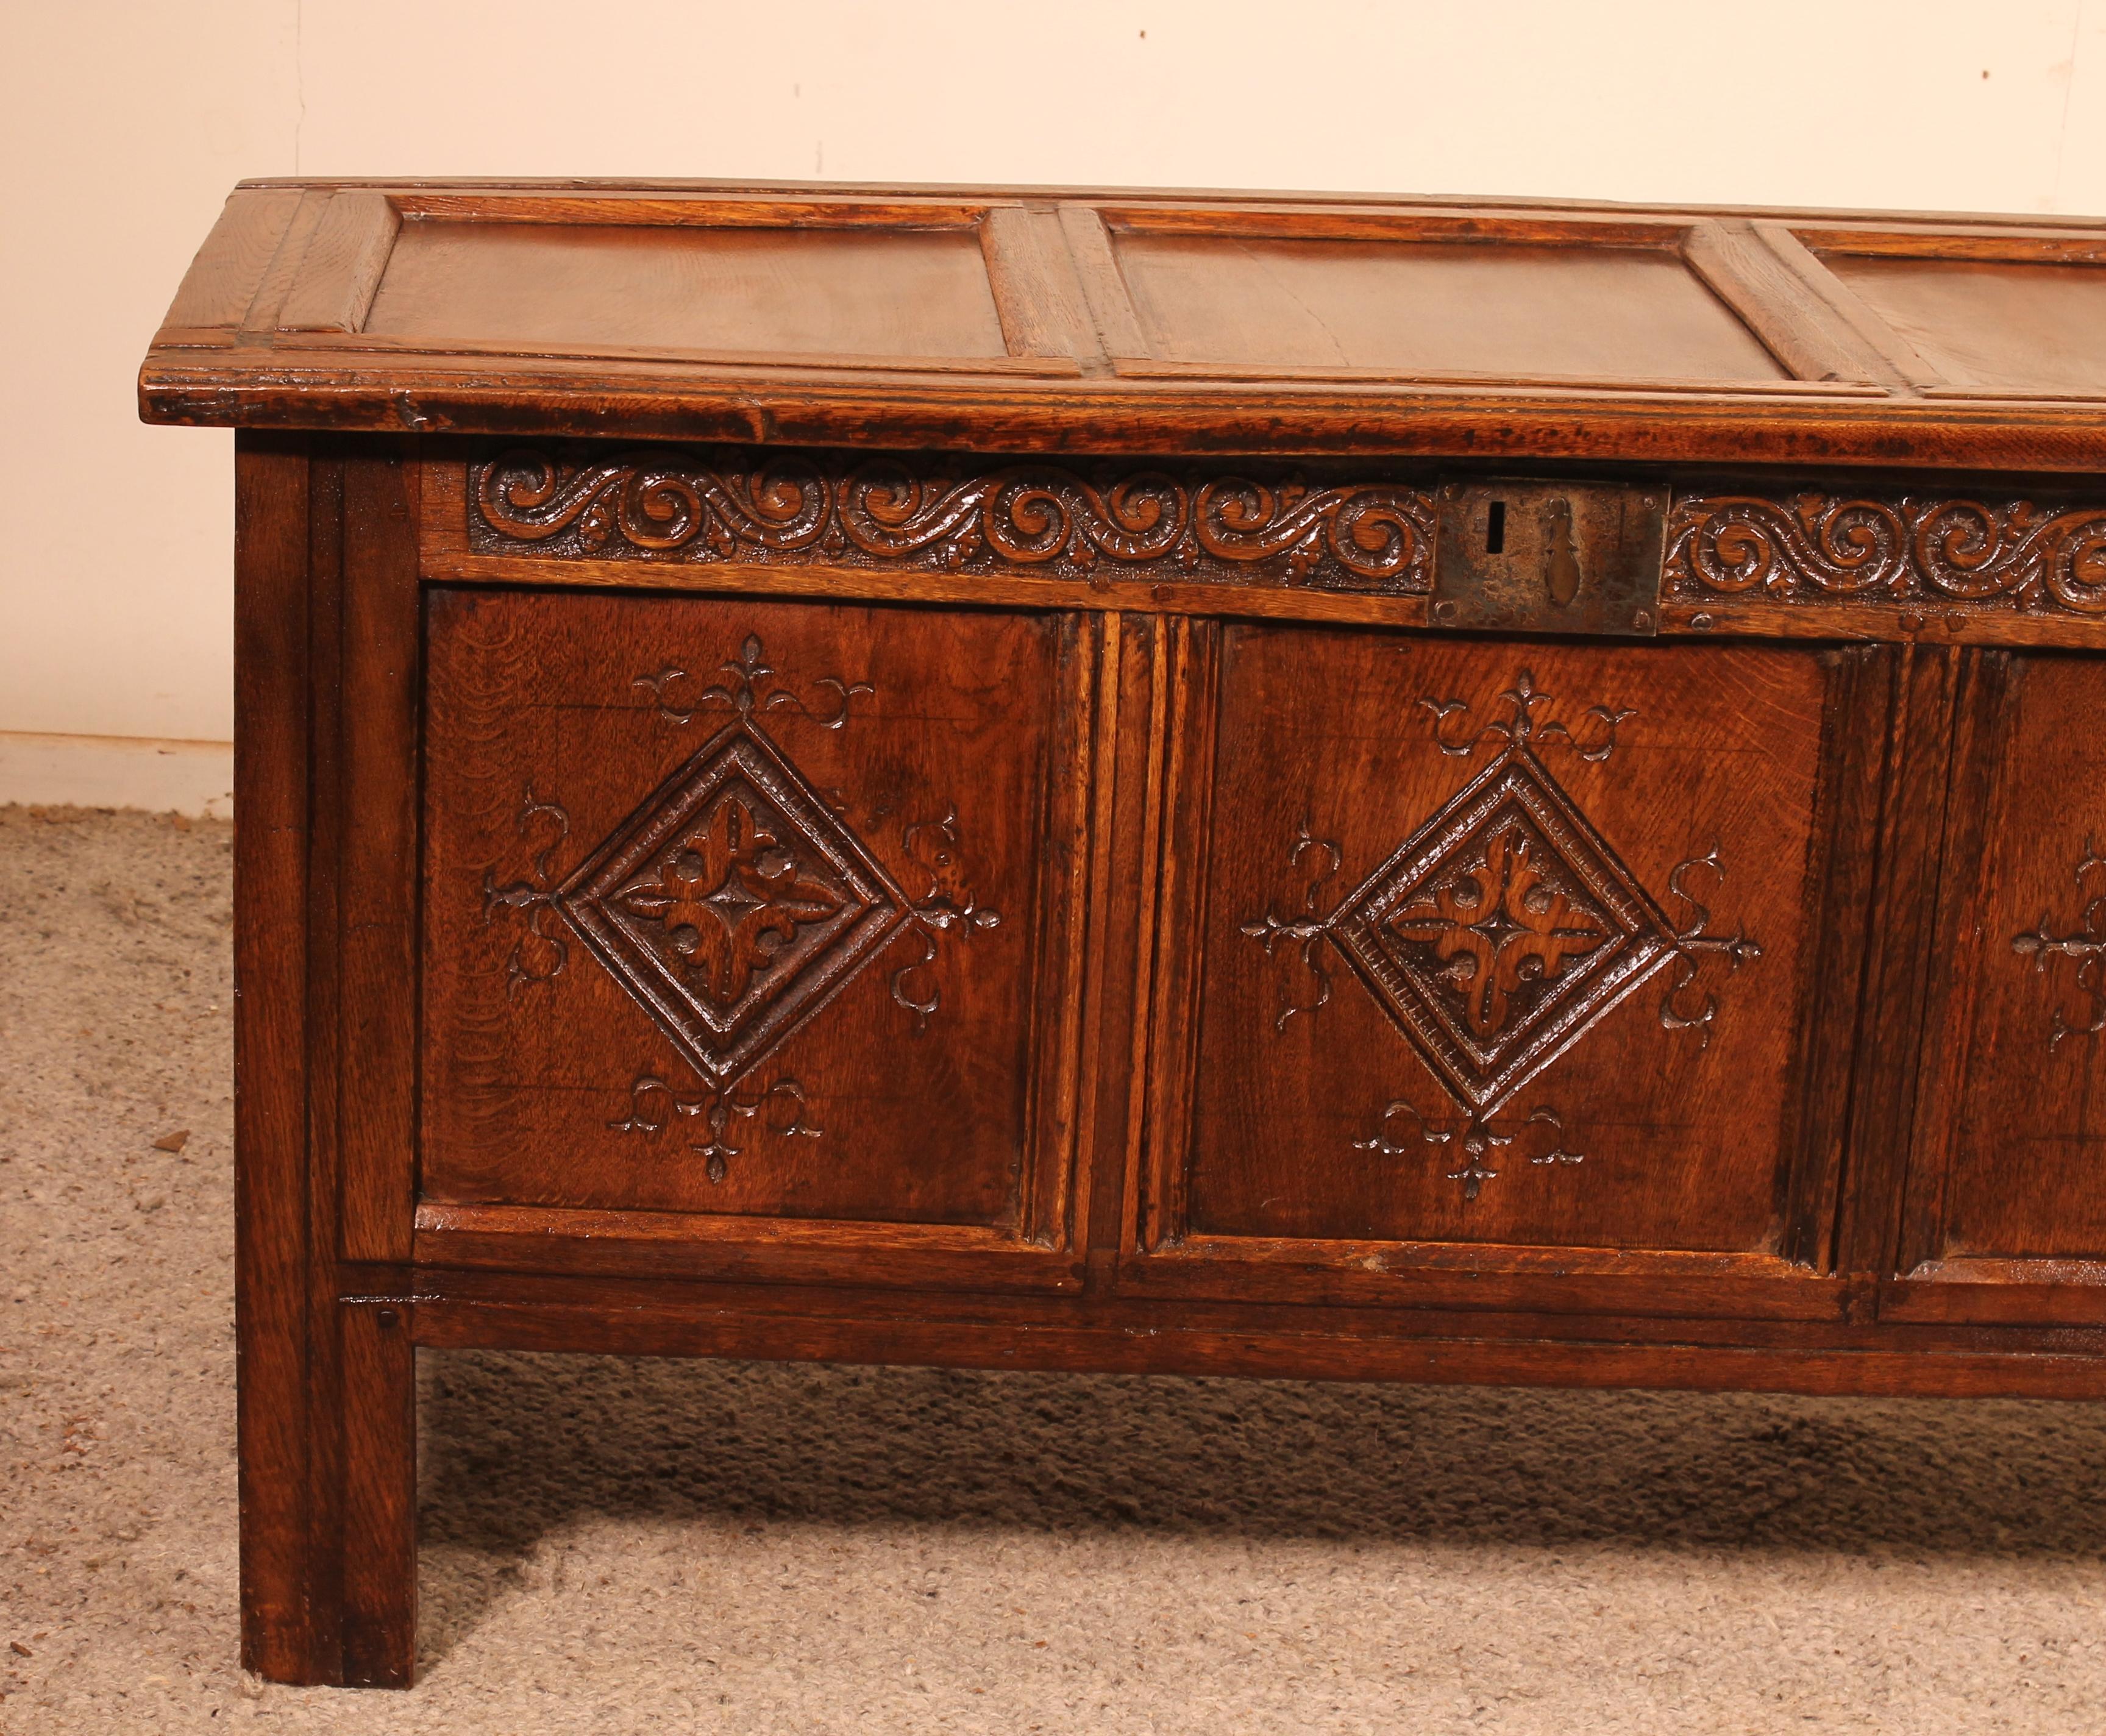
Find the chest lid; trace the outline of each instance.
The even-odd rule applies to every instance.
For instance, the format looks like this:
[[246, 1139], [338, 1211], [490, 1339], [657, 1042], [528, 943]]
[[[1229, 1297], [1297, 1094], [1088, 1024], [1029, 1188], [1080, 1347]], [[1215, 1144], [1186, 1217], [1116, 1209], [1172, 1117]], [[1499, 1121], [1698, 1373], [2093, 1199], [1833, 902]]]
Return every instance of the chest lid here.
[[141, 374], [141, 415], [152, 422], [400, 432], [584, 433], [650, 437], [1033, 451], [1444, 454], [1450, 456], [2099, 471], [2106, 459], [2106, 222], [2005, 217], [1893, 216], [1329, 195], [767, 186], [723, 182], [270, 182], [241, 184], [185, 278]]

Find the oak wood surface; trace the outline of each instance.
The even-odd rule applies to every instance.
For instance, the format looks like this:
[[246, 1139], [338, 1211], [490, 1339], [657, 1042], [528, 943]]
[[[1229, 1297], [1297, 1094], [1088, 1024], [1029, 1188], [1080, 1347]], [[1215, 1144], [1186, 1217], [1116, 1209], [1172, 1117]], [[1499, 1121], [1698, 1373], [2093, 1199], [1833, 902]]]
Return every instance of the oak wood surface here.
[[514, 1299], [419, 1302], [414, 1312], [419, 1343], [448, 1348], [494, 1348], [898, 1363], [955, 1366], [1320, 1379], [1800, 1391], [1824, 1395], [2106, 1397], [2106, 1365], [2094, 1351], [1895, 1348], [1839, 1349], [1688, 1342], [1633, 1343], [1620, 1323], [1609, 1337], [1563, 1341], [1535, 1334], [1511, 1339], [1418, 1336], [1354, 1340], [1310, 1333], [1053, 1321], [971, 1331], [950, 1322], [889, 1321], [858, 1313], [779, 1319], [740, 1311], [572, 1308]]
[[[346, 550], [372, 551], [370, 537], [347, 529], [347, 502], [370, 494], [381, 471], [401, 482], [400, 455], [324, 451], [245, 434], [237, 452], [236, 798], [244, 814], [236, 846], [237, 1304], [244, 1662], [275, 1680], [406, 1685], [414, 1663], [414, 1381], [402, 1315], [383, 1322], [339, 1301], [338, 1263], [345, 1253], [408, 1251], [406, 1186], [362, 1243], [347, 1239], [346, 1197], [354, 1224], [376, 1201], [347, 1178], [390, 1169], [406, 1182], [414, 1154], [400, 1124], [384, 1147], [345, 1164], [345, 1086], [363, 1016], [388, 1018], [388, 1000], [365, 993], [356, 1007], [344, 1005], [347, 919], [369, 889], [346, 842], [341, 669], [348, 648], [356, 683], [370, 666], [344, 639]], [[398, 562], [413, 551], [406, 503], [390, 521]], [[368, 717], [383, 736], [407, 721], [399, 705]], [[353, 963], [351, 985], [370, 990]]]
[[[1923, 1091], [1933, 1110], [1916, 1131], [1898, 1269], [1911, 1282], [1887, 1306], [1932, 1308], [1956, 1319], [1978, 1308], [1993, 1318], [2106, 1319], [2106, 1202], [2096, 1182], [2106, 1146], [2106, 756], [2095, 731], [2080, 724], [2106, 701], [2106, 672], [2092, 660], [1983, 653], [1977, 666], [1973, 728], [1958, 738], [1952, 776], [1956, 812], [1940, 887], [1938, 942], [1953, 962], [1925, 1057]], [[1933, 1302], [1918, 1289], [1959, 1287]]]
[[[307, 1209], [307, 1145], [306, 846], [307, 823], [307, 456], [300, 442], [245, 440], [236, 468], [236, 786], [244, 816], [235, 855], [236, 913], [257, 913], [235, 931], [236, 1255], [244, 1665], [276, 1680], [311, 1680], [309, 1459], [312, 1429], [306, 1377], [310, 1254]], [[291, 919], [263, 920], [265, 909], [290, 901]]]
[[[1188, 895], [1158, 920], [1190, 979], [1165, 1024], [1196, 1023], [1198, 1056], [1182, 1106], [1166, 1102], [1149, 1134], [1158, 1184], [1177, 1199], [1149, 1239], [1205, 1245], [1186, 1258], [1234, 1259], [1239, 1240], [1305, 1241], [1367, 1279], [1413, 1258], [1367, 1245], [1448, 1242], [1776, 1254], [1803, 1151], [1797, 1097], [1803, 1054], [1848, 1034], [1815, 1030], [1807, 1006], [1844, 954], [1806, 960], [1800, 937], [1835, 889], [1809, 879], [1829, 667], [1819, 654], [1727, 648], [1579, 651], [1236, 627], [1221, 638], [1220, 692], [1185, 774], [1212, 793], [1170, 797], [1189, 835], [1175, 845]], [[1493, 731], [1517, 726], [1525, 711], [1547, 733], [1541, 752], [1512, 761], [1568, 798], [1595, 839], [1562, 842], [1513, 807], [1445, 823], [1459, 792], [1481, 786], [1512, 750]], [[1509, 1071], [1488, 1101], [1460, 1099], [1399, 1029], [1419, 1005]], [[1685, 927], [1699, 946], [1745, 939], [1748, 952], [1675, 951]], [[1459, 828], [1453, 873], [1418, 860], [1448, 847], [1442, 831]], [[1470, 1142], [1519, 1138], [1489, 1153], [1482, 1178], [1471, 1172]], [[1362, 981], [1369, 958], [1405, 960], [1394, 979]], [[1369, 894], [1388, 903], [1360, 929], [1351, 914]], [[1597, 981], [1562, 1011], [1562, 985]]]
[[2095, 397], [2106, 391], [2106, 273], [2095, 266], [1966, 259], [1907, 259], [1840, 256], [1830, 258], [1830, 269], [1862, 299], [1929, 361], [1944, 382], [1989, 396], [2023, 396], [2040, 393]]
[[[2106, 664], [2106, 377], [2093, 339], [2106, 225], [1945, 216], [1094, 190], [329, 180], [244, 185], [186, 279], [141, 377], [148, 419], [237, 424], [237, 1236], [244, 1661], [285, 1681], [406, 1683], [414, 1661], [414, 1346], [421, 1344], [1330, 1377], [2106, 1397], [2106, 760], [2095, 726]], [[1445, 487], [1505, 483], [1553, 603], [1596, 560], [1560, 482], [1658, 515], [1625, 637], [1453, 630]]]
[[[432, 666], [426, 722], [426, 1010], [421, 1190], [433, 1201], [998, 1227], [1024, 1245], [1064, 1241], [1087, 858], [1089, 648], [1073, 618], [654, 599], [438, 590], [428, 603]], [[642, 825], [658, 831], [601, 882], [594, 865]], [[607, 943], [644, 976], [607, 968]], [[704, 769], [691, 807], [676, 787]], [[669, 1043], [668, 1018], [700, 1034]]]
[[425, 222], [406, 226], [364, 328], [375, 334], [435, 342], [464, 338], [525, 346], [555, 343], [737, 352], [916, 357], [995, 357], [1007, 353], [977, 241], [970, 232], [851, 233], [805, 231]]
[[[1826, 228], [1777, 213], [1721, 219], [1703, 209], [1222, 195], [1185, 199], [1055, 189], [947, 193], [600, 184], [320, 182], [244, 186], [147, 357], [140, 401], [148, 419], [317, 428], [549, 433], [617, 423], [639, 435], [1035, 451], [1443, 451], [1555, 457], [1999, 464], [2068, 472], [2106, 464], [2096, 403], [2106, 393], [2090, 346], [2099, 232], [1898, 217]], [[243, 317], [226, 285], [248, 280], [273, 223], [283, 236]], [[1984, 258], [1984, 236], [2021, 256]], [[1945, 386], [2002, 405], [1935, 396]]]

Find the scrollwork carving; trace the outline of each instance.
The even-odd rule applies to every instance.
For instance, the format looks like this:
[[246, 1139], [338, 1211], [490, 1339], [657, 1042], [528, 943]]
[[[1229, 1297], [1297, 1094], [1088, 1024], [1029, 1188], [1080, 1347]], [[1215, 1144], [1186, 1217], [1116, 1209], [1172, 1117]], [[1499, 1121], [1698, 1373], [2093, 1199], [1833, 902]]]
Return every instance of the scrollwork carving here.
[[1739, 932], [1722, 937], [1708, 932], [1712, 913], [1686, 888], [1686, 877], [1693, 870], [1707, 868], [1722, 885], [1725, 877], [1716, 842], [1706, 854], [1680, 862], [1668, 875], [1668, 890], [1690, 913], [1673, 938], [1675, 951], [1674, 976], [1657, 1010], [1660, 1027], [1670, 1031], [1696, 1029], [1700, 1047], [1709, 1047], [1711, 1025], [1718, 1007], [1715, 994], [1705, 994], [1694, 1011], [1685, 1012], [1680, 998], [1695, 983], [1704, 955], [1723, 956], [1731, 971], [1763, 955], [1760, 944]]
[[1806, 492], [1787, 500], [1744, 493], [1697, 493], [1676, 499], [1669, 523], [1665, 570], [1665, 594], [1683, 597], [1759, 595], [1787, 602], [1857, 599], [1997, 605], [2033, 611], [2069, 610], [2086, 616], [2106, 615], [2106, 505], [2046, 505], [2023, 498], [1980, 499], [1905, 492], [1884, 496]]
[[1290, 1019], [1298, 1014], [1314, 1012], [1329, 1002], [1333, 991], [1331, 977], [1319, 953], [1328, 932], [1328, 918], [1320, 914], [1317, 907], [1323, 887], [1342, 867], [1342, 855], [1336, 841], [1314, 837], [1305, 819], [1289, 856], [1290, 867], [1300, 869], [1305, 856], [1312, 856], [1319, 864], [1305, 888], [1300, 916], [1283, 919], [1269, 908], [1261, 917], [1241, 925], [1242, 934], [1259, 940], [1269, 958], [1275, 956], [1280, 942], [1287, 941], [1297, 947], [1302, 964], [1317, 986], [1314, 1000], [1299, 1000], [1284, 984], [1281, 989], [1281, 1006], [1275, 1021], [1275, 1031], [1284, 1030]]
[[489, 553], [525, 546], [552, 555], [910, 566], [956, 572], [1008, 567], [1078, 577], [1106, 567], [1135, 575], [1286, 583], [1411, 594], [1430, 589], [1436, 509], [1428, 487], [1387, 480], [1315, 482], [1294, 474], [1185, 473], [1152, 468], [1095, 477], [1040, 460], [954, 472], [932, 460], [718, 449], [641, 449], [575, 462], [524, 447], [471, 468], [470, 545]]

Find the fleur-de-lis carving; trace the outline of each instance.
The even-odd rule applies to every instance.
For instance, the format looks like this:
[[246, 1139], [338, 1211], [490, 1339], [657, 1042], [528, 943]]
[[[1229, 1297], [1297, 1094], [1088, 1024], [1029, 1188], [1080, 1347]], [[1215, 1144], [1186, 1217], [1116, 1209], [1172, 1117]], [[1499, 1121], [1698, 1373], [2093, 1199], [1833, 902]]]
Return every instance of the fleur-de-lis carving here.
[[681, 1117], [700, 1120], [704, 1137], [688, 1148], [704, 1159], [706, 1177], [713, 1184], [722, 1184], [728, 1173], [728, 1159], [739, 1155], [743, 1147], [731, 1142], [735, 1119], [757, 1119], [777, 1137], [821, 1138], [821, 1130], [805, 1124], [802, 1118], [807, 1106], [803, 1088], [795, 1079], [784, 1079], [756, 1089], [708, 1091], [694, 1098], [681, 1097], [665, 1079], [644, 1074], [632, 1083], [630, 1113], [624, 1119], [607, 1124], [612, 1131], [639, 1134], [653, 1141], [667, 1129], [667, 1108]]
[[1444, 755], [1467, 758], [1482, 743], [1496, 740], [1512, 748], [1528, 744], [1539, 750], [1555, 742], [1570, 747], [1582, 760], [1599, 764], [1610, 759], [1616, 747], [1619, 727], [1638, 714], [1633, 709], [1597, 703], [1584, 709], [1584, 721], [1599, 726], [1584, 740], [1561, 720], [1539, 721], [1536, 711], [1551, 702], [1552, 696], [1536, 689], [1532, 672], [1524, 668], [1514, 685], [1498, 694], [1507, 709], [1507, 715], [1485, 722], [1475, 733], [1459, 733], [1450, 727], [1450, 718], [1459, 720], [1463, 730], [1467, 731], [1472, 707], [1467, 700], [1421, 696], [1418, 705], [1433, 715], [1435, 740]]
[[2106, 858], [2090, 839], [2074, 877], [2081, 894], [2088, 894], [2074, 930], [2060, 935], [2051, 931], [2051, 917], [2044, 912], [2037, 929], [2013, 938], [2014, 951], [2031, 959], [2035, 971], [2046, 973], [2053, 959], [2063, 957], [2073, 961], [2072, 985], [2089, 1005], [2074, 1017], [2059, 1007], [2054, 1012], [2048, 1043], [2052, 1050], [2070, 1036], [2095, 1037], [2106, 1031]]
[[747, 635], [737, 657], [718, 666], [728, 681], [706, 688], [682, 701], [693, 679], [684, 667], [670, 664], [653, 675], [638, 676], [630, 684], [652, 693], [660, 716], [673, 724], [687, 724], [702, 709], [727, 707], [744, 719], [758, 711], [774, 711], [786, 707], [809, 716], [822, 728], [839, 731], [848, 721], [851, 702], [856, 696], [875, 694], [876, 688], [866, 680], [845, 682], [836, 676], [819, 676], [814, 684], [832, 696], [825, 707], [816, 710], [795, 691], [773, 684], [777, 671], [765, 661], [764, 648], [757, 635]]
[[842, 909], [844, 900], [836, 890], [810, 875], [739, 796], [726, 794], [671, 855], [661, 859], [655, 878], [636, 881], [617, 894], [617, 902], [631, 916], [663, 925], [669, 947], [690, 965], [706, 993], [720, 1005], [731, 1007], [745, 997], [755, 971], [765, 968], [781, 944], [795, 939], [799, 927], [823, 922]]
[[1526, 981], [1554, 980], [1569, 958], [1590, 952], [1608, 936], [1605, 925], [1547, 883], [1531, 855], [1530, 841], [1517, 825], [1499, 832], [1490, 841], [1482, 868], [1464, 870], [1392, 917], [1391, 926], [1404, 937], [1433, 944], [1439, 958], [1452, 961], [1459, 971], [1468, 1021], [1479, 1038], [1491, 1037], [1505, 1026], [1513, 997]]
[[1544, 1126], [1552, 1129], [1548, 1149], [1526, 1158], [1533, 1166], [1575, 1165], [1585, 1161], [1585, 1154], [1566, 1148], [1563, 1120], [1553, 1110], [1539, 1106], [1510, 1132], [1500, 1133], [1490, 1118], [1475, 1115], [1445, 1123], [1430, 1121], [1408, 1100], [1395, 1100], [1386, 1106], [1373, 1133], [1367, 1139], [1353, 1142], [1354, 1149], [1376, 1152], [1391, 1158], [1408, 1155], [1410, 1144], [1392, 1137], [1391, 1128], [1400, 1116], [1409, 1116], [1415, 1137], [1423, 1146], [1437, 1148], [1459, 1142], [1463, 1166], [1445, 1174], [1445, 1179], [1462, 1182], [1465, 1200], [1475, 1200], [1486, 1181], [1495, 1179], [1500, 1172], [1487, 1161], [1520, 1142], [1533, 1127]]
[[970, 886], [954, 806], [939, 821], [915, 823], [904, 828], [903, 843], [925, 883], [925, 892], [909, 907], [922, 953], [892, 973], [889, 987], [894, 1001], [915, 1016], [916, 1034], [924, 1030], [939, 1003], [939, 992], [931, 981], [924, 994], [916, 989], [922, 976], [939, 957], [938, 935], [955, 931], [962, 940], [975, 931], [996, 928], [1001, 921], [999, 912], [981, 906]]

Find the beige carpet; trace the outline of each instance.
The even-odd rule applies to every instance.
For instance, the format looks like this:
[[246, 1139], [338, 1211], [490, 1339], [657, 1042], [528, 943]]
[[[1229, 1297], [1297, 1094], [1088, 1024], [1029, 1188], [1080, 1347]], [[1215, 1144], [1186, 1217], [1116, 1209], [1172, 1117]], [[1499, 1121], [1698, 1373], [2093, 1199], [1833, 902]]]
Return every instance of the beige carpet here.
[[112, 1731], [432, 1732], [2100, 1732], [2106, 1713], [2106, 1409], [1068, 1377], [459, 1355], [425, 1357], [424, 1680], [410, 1696], [262, 1687], [237, 1670], [230, 1271], [228, 830], [146, 817], [0, 811], [0, 1728], [15, 1736]]

